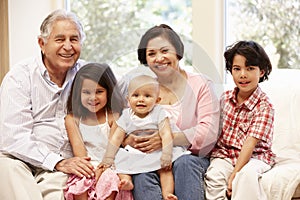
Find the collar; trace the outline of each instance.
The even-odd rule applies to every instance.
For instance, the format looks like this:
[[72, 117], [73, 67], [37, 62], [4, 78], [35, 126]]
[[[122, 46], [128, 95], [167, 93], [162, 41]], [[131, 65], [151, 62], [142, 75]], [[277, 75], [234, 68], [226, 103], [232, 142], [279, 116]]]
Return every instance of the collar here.
[[[245, 107], [250, 110], [253, 110], [255, 106], [258, 102], [262, 94], [262, 91], [260, 87], [258, 86], [255, 91], [251, 94], [247, 100], [242, 103], [239, 107]], [[236, 105], [237, 105], [237, 101], [236, 96], [238, 92], [238, 87], [235, 87], [233, 91], [229, 94], [229, 98], [231, 102], [232, 102]]]
[[[45, 66], [43, 62], [43, 57], [42, 52], [41, 52], [38, 57], [38, 67], [41, 75], [48, 83], [52, 85], [56, 85], [55, 83], [50, 80], [50, 77], [46, 67]], [[69, 69], [67, 73], [65, 81], [63, 85], [63, 87], [73, 78], [78, 70], [79, 70], [80, 66], [79, 61], [77, 61], [74, 65], [74, 66]]]

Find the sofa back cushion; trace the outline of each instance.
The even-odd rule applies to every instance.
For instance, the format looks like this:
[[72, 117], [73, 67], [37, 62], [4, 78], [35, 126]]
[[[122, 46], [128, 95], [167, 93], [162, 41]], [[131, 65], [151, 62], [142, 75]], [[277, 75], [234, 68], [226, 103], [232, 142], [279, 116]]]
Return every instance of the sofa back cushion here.
[[274, 127], [273, 144], [272, 149], [277, 155], [278, 159], [300, 159], [300, 70], [294, 69], [276, 69], [271, 72], [268, 80], [260, 84], [263, 91], [266, 92], [274, 106], [275, 110]]

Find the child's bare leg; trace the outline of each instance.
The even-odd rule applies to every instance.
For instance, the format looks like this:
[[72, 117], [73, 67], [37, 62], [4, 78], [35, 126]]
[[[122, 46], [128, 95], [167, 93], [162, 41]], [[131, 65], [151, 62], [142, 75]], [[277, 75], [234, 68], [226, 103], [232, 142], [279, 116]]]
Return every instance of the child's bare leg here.
[[74, 199], [75, 200], [88, 200], [88, 194], [89, 193], [85, 192], [79, 195], [73, 195]]
[[131, 176], [130, 175], [122, 174], [118, 174], [120, 179], [119, 188], [121, 190], [132, 190], [134, 187]]
[[177, 200], [177, 198], [174, 194], [174, 179], [172, 171], [172, 169], [170, 170], [160, 169], [159, 168], [158, 173], [160, 176], [160, 180], [162, 192], [163, 198], [165, 200]]

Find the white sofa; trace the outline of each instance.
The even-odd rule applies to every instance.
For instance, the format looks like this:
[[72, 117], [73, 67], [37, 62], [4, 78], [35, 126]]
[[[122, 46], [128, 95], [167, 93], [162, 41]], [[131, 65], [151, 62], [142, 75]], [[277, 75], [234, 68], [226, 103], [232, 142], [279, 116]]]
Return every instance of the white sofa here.
[[264, 174], [261, 180], [261, 182], [267, 195], [269, 200], [281, 200], [300, 199], [300, 70], [293, 69], [275, 69], [270, 73], [269, 80], [259, 84], [264, 92], [266, 92], [274, 106], [275, 110], [274, 127], [273, 144], [272, 148], [277, 156], [275, 166], [269, 171]]

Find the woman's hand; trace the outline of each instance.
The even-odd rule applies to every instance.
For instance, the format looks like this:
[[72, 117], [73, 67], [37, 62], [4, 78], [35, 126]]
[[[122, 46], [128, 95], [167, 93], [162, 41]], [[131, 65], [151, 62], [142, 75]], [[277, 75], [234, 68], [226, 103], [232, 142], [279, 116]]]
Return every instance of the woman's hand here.
[[[124, 140], [123, 145], [124, 146], [129, 145], [145, 153], [150, 153], [154, 151], [158, 150], [162, 148], [162, 143], [161, 139], [157, 130], [143, 130], [139, 131], [136, 131], [128, 135], [126, 139]], [[139, 136], [142, 135], [144, 136]]]

